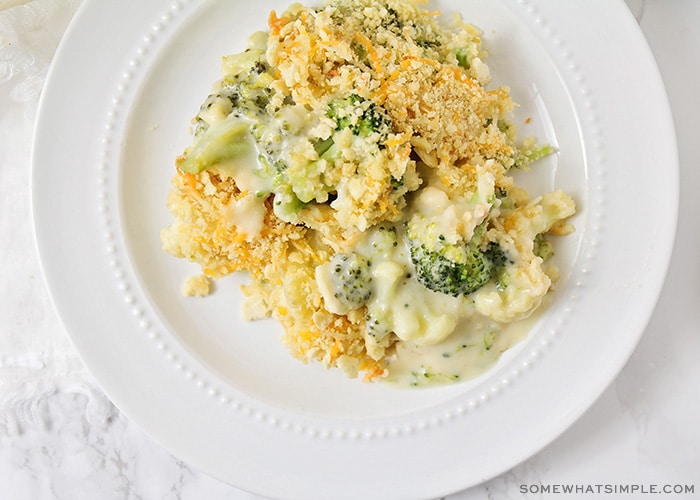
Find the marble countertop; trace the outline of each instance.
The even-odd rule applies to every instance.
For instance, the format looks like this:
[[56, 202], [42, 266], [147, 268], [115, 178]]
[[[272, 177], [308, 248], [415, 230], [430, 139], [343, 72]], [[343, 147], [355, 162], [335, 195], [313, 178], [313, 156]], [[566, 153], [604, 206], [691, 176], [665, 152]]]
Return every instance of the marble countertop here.
[[[10, 499], [260, 499], [200, 473], [157, 445], [135, 424], [125, 418], [100, 389], [83, 366], [55, 312], [42, 279], [32, 233], [30, 198], [30, 162], [31, 132], [41, 88], [56, 46], [78, 5], [78, 0], [0, 0], [0, 263], [0, 497]], [[584, 416], [542, 452], [504, 474], [474, 488], [448, 496], [449, 500], [483, 499], [616, 498], [647, 498], [657, 488], [693, 488], [693, 492], [656, 495], [665, 498], [700, 498], [700, 262], [700, 227], [695, 218], [700, 212], [700, 173], [696, 159], [700, 157], [697, 118], [700, 114], [700, 29], [700, 2], [692, 0], [626, 0], [656, 58], [665, 82], [676, 125], [680, 158], [680, 210], [677, 242], [662, 294], [639, 346], [621, 373]], [[626, 485], [636, 487], [631, 493], [607, 493], [596, 485]], [[579, 485], [579, 491], [566, 495], [557, 493], [555, 485]]]

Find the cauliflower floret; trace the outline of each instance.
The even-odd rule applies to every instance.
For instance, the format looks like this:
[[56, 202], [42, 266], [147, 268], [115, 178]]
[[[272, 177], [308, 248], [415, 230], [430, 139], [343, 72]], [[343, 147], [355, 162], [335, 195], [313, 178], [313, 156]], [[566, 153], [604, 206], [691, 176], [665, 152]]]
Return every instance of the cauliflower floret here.
[[542, 299], [549, 289], [552, 283], [551, 279], [542, 268], [543, 259], [535, 254], [534, 238], [539, 234], [544, 233], [574, 213], [575, 207], [573, 200], [562, 191], [556, 191], [537, 198], [527, 205], [517, 209], [505, 217], [503, 224], [503, 231], [493, 233], [499, 244], [510, 255], [517, 256], [516, 260], [505, 267], [503, 274], [497, 282], [485, 286], [474, 295], [475, 305], [477, 311], [499, 322], [509, 322], [528, 317], [541, 303]]
[[507, 285], [504, 290], [500, 290], [497, 284], [490, 283], [474, 294], [475, 306], [478, 312], [500, 322], [510, 322], [528, 317], [541, 303], [551, 284], [551, 280], [541, 267], [542, 258], [534, 257], [533, 259], [518, 265], [509, 266], [503, 278]]

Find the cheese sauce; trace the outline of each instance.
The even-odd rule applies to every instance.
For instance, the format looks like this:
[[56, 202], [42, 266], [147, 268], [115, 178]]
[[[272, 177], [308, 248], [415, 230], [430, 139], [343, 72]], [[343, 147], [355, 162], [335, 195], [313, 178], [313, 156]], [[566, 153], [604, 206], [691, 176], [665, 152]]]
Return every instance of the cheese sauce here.
[[[400, 387], [417, 387], [458, 382], [471, 379], [483, 373], [495, 364], [502, 353], [526, 337], [540, 316], [534, 314], [525, 319], [505, 323], [499, 322], [479, 312], [475, 304], [478, 296], [458, 298], [429, 290], [415, 280], [403, 229], [399, 226], [384, 226], [369, 232], [353, 246], [353, 252], [345, 258], [362, 255], [372, 281], [364, 284], [372, 287], [371, 297], [366, 303], [369, 335], [379, 341], [392, 331], [401, 341], [396, 343], [395, 353], [386, 360], [389, 376], [383, 380], [387, 383]], [[329, 310], [341, 314], [347, 313], [349, 307], [338, 300], [339, 294], [347, 295], [348, 291], [343, 289], [345, 281], [336, 279], [332, 270], [340, 271], [341, 265], [333, 262], [319, 266], [316, 270], [316, 278]], [[359, 282], [352, 282], [354, 291]]]
[[[208, 170], [229, 182], [215, 182], [203, 174], [193, 188], [190, 176], [177, 176], [171, 210], [179, 221], [161, 234], [168, 252], [197, 261], [203, 270], [250, 271], [251, 284], [245, 287], [247, 319], [273, 316], [284, 325], [286, 342], [298, 358], [340, 368], [353, 378], [363, 371], [369, 381], [389, 372], [386, 382], [405, 388], [460, 381], [476, 377], [495, 364], [503, 352], [525, 337], [538, 319], [531, 315], [547, 294], [552, 281], [542, 266], [547, 253], [539, 235], [551, 231], [563, 235], [570, 231], [561, 222], [575, 213], [574, 201], [561, 190], [533, 199], [508, 176], [511, 169], [522, 169], [554, 150], [531, 141], [516, 145], [515, 128], [506, 118], [514, 106], [506, 87], [487, 89], [490, 72], [483, 60], [480, 31], [459, 21], [443, 28], [431, 14], [410, 2], [389, 0], [335, 0], [320, 8], [292, 4], [280, 17], [272, 11], [269, 21], [270, 33], [256, 32], [250, 38], [246, 51], [222, 57], [222, 76], [202, 105], [194, 121], [192, 145], [175, 161], [180, 171], [196, 176]], [[205, 279], [190, 282], [186, 290], [200, 296], [210, 293]], [[348, 322], [331, 320], [331, 314], [348, 316]]]
[[390, 357], [388, 362], [389, 376], [382, 381], [401, 388], [422, 387], [453, 383], [475, 378], [491, 368], [505, 351], [524, 339], [538, 320], [539, 315], [534, 315], [529, 318], [508, 324], [500, 324], [484, 316], [476, 315], [459, 321], [454, 333], [441, 342], [433, 345], [417, 345], [411, 342], [401, 342], [397, 344], [395, 354]]

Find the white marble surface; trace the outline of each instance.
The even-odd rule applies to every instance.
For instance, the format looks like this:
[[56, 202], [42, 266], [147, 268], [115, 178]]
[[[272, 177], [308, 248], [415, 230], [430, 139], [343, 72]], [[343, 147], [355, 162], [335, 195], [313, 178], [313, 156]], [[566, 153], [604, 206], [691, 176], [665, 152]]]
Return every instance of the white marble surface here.
[[[30, 202], [30, 159], [31, 133], [40, 90], [56, 45], [78, 4], [78, 0], [0, 0], [0, 263], [0, 499], [258, 499], [204, 475], [163, 450], [115, 408], [84, 369], [54, 311], [43, 283], [32, 234]], [[653, 51], [666, 84], [677, 129], [681, 167], [681, 194], [678, 239], [664, 290], [641, 343], [620, 375], [581, 419], [541, 453], [503, 475], [473, 489], [451, 495], [449, 500], [584, 498], [700, 498], [700, 256], [700, 226], [694, 216], [700, 212], [699, 126], [700, 102], [700, 2], [693, 0], [627, 0]], [[649, 490], [656, 485], [686, 485], [694, 487], [694, 494], [654, 495], [640, 491], [630, 494], [559, 494], [543, 492], [538, 486], [571, 485], [595, 488], [599, 485], [634, 485]]]

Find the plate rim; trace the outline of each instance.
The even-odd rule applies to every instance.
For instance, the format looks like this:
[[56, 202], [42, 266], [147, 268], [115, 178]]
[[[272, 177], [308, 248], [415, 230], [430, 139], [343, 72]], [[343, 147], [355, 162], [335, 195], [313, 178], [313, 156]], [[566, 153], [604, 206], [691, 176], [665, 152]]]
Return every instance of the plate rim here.
[[[40, 101], [34, 134], [35, 140], [32, 152], [32, 206], [36, 240], [39, 251], [42, 268], [52, 299], [56, 305], [62, 320], [82, 357], [86, 347], [75, 334], [75, 328], [68, 328], [75, 323], [75, 318], [70, 318], [71, 314], [63, 309], [61, 297], [62, 280], [58, 278], [56, 271], [51, 269], [55, 265], [55, 260], [51, 256], [52, 251], [51, 240], [55, 241], [57, 236], [48, 236], [46, 231], [47, 219], [46, 207], [41, 206], [41, 197], [35, 196], [41, 192], [46, 192], [46, 188], [40, 187], [42, 181], [37, 176], [38, 167], [36, 163], [44, 154], [40, 149], [41, 145], [46, 144], [46, 129], [42, 130], [42, 125], [45, 113], [50, 113], [50, 106], [46, 99], [57, 91], [54, 79], [55, 68], [53, 64], [47, 76], [46, 85]], [[655, 268], [656, 274], [653, 279], [652, 293], [647, 296], [646, 301], [647, 305], [644, 314], [640, 314], [636, 328], [638, 334], [629, 340], [635, 345], [641, 337], [652, 313], [661, 290], [672, 252], [674, 238], [666, 236], [664, 245], [656, 248], [656, 252], [661, 255]], [[662, 99], [666, 99], [667, 116], [662, 119], [666, 124], [671, 137], [673, 162], [676, 181], [671, 183], [676, 186], [674, 197], [676, 206], [675, 210], [667, 209], [673, 212], [673, 223], [666, 229], [666, 233], [671, 235], [675, 234], [677, 218], [678, 192], [677, 188], [678, 164], [677, 150], [675, 146], [675, 134], [667, 99], [664, 92]], [[596, 388], [597, 396], [591, 401], [581, 405], [578, 409], [574, 418], [569, 417], [571, 421], [557, 432], [554, 437], [542, 440], [534, 445], [518, 459], [517, 463], [532, 455], [544, 447], [549, 442], [554, 439], [576, 421], [581, 414], [587, 410], [607, 386]], [[74, 21], [68, 29], [54, 60], [58, 66], [64, 56], [62, 55], [65, 50], [64, 46], [69, 47], [70, 40], [74, 37], [73, 33], [79, 25], [83, 12], [89, 9], [88, 5], [93, 5], [97, 3], [90, 0], [84, 0], [77, 13]], [[621, 353], [614, 370], [614, 375], [617, 375], [633, 351]], [[129, 403], [118, 397], [115, 399], [121, 402], [117, 405], [125, 414], [130, 415], [138, 412], [123, 409], [129, 407]], [[353, 437], [349, 435], [344, 437], [343, 442], [360, 442], [363, 436]], [[193, 382], [191, 389], [198, 394], [195, 399], [200, 398], [201, 387], [197, 387], [197, 381]], [[653, 66], [656, 70], [657, 82], [663, 92], [663, 84], [657, 67]], [[642, 41], [648, 52], [646, 56], [650, 58], [653, 65], [653, 57], [639, 30]], [[519, 2], [528, 7], [542, 2]], [[175, 5], [165, 0], [155, 3]], [[104, 391], [112, 398], [113, 389]], [[133, 420], [137, 423], [144, 420], [136, 416]], [[316, 436], [317, 440], [323, 443], [324, 436]], [[443, 495], [457, 491], [450, 489], [450, 491], [442, 491]], [[173, 444], [163, 443], [166, 448], [171, 448]], [[147, 432], [153, 436], [152, 429], [145, 428]], [[619, 2], [618, 7], [626, 9], [623, 3]], [[184, 8], [188, 2], [183, 2], [179, 4]], [[614, 376], [609, 378], [608, 384], [614, 380]], [[102, 376], [97, 381], [102, 386]], [[444, 482], [446, 487], [451, 488], [455, 485], [447, 486], [448, 482]], [[199, 467], [206, 471], [208, 467], [204, 466]], [[95, 368], [94, 360], [91, 368]], [[507, 469], [517, 464], [513, 463]], [[63, 241], [64, 251], [66, 246]], [[153, 338], [147, 341], [152, 342]], [[86, 364], [90, 365], [87, 359]], [[205, 368], [201, 369], [206, 372]], [[451, 418], [455, 418], [454, 414]]]

